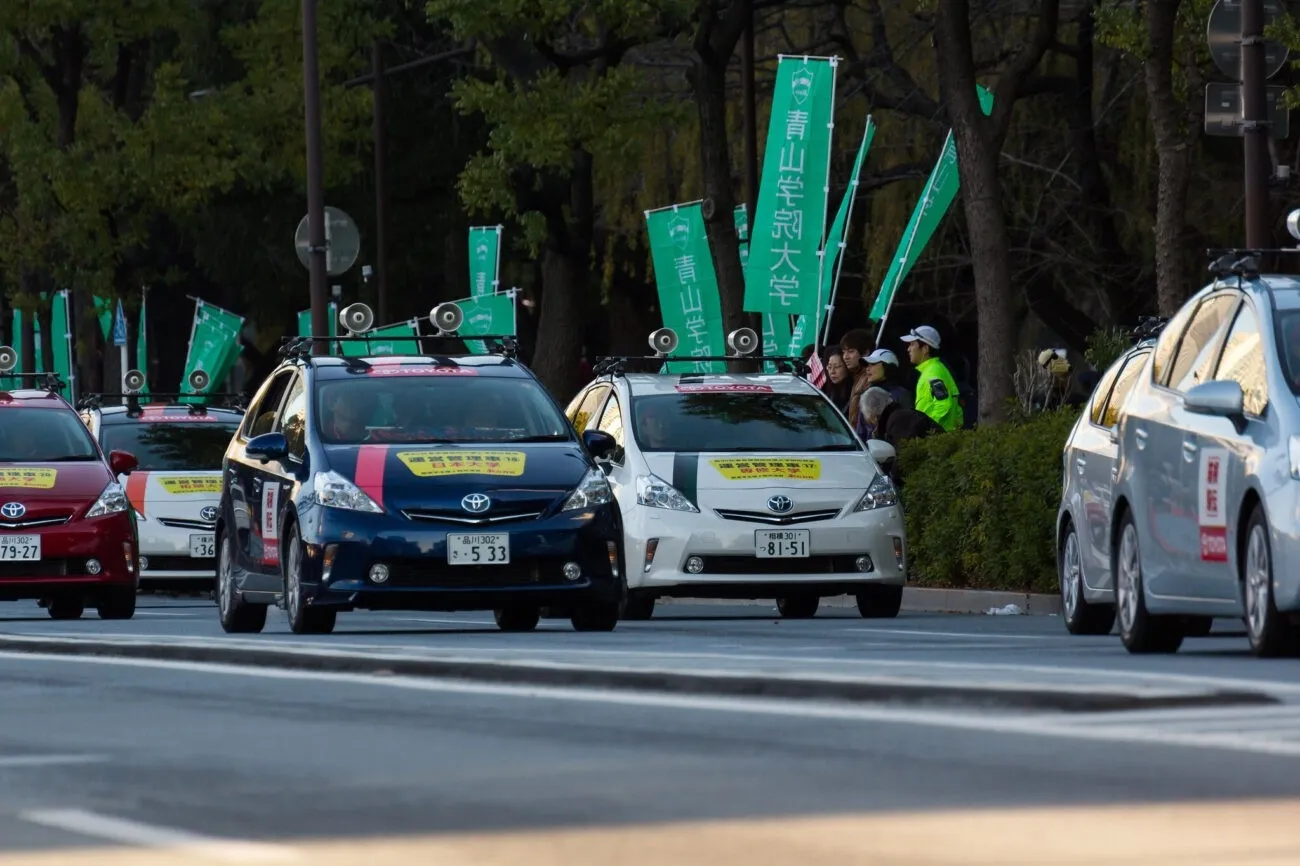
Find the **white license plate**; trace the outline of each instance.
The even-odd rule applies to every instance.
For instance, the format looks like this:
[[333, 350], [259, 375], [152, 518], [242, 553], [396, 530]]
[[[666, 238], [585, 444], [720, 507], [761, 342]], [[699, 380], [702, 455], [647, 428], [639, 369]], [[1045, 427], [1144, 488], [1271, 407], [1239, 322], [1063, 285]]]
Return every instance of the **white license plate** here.
[[190, 557], [194, 558], [215, 558], [215, 534], [191, 534], [189, 538]]
[[755, 554], [757, 558], [808, 558], [810, 554], [810, 530], [757, 530], [755, 534]]
[[0, 561], [12, 561], [33, 562], [41, 560], [41, 537], [37, 535], [0, 535]]
[[510, 563], [509, 535], [504, 533], [496, 534], [447, 534], [447, 560], [450, 565], [501, 565]]

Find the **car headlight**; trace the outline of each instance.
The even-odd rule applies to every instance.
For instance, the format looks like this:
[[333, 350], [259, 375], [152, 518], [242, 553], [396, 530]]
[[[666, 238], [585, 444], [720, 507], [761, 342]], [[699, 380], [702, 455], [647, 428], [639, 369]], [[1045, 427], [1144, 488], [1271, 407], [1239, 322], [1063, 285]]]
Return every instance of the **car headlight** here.
[[92, 518], [109, 515], [126, 511], [131, 506], [120, 484], [112, 480], [104, 489], [96, 501], [86, 513], [85, 518]]
[[1289, 440], [1288, 452], [1289, 458], [1290, 474], [1293, 479], [1300, 479], [1300, 435], [1292, 435]]
[[352, 482], [332, 470], [325, 472], [316, 472], [313, 483], [315, 501], [323, 506], [356, 511], [375, 513], [383, 513], [383, 509], [371, 498]]
[[667, 482], [655, 475], [645, 475], [637, 477], [637, 503], [644, 506], [686, 512], [698, 513], [698, 508], [678, 490]]
[[872, 510], [897, 505], [897, 491], [888, 477], [883, 474], [877, 474], [852, 511], [857, 512]]
[[609, 503], [614, 499], [612, 490], [603, 472], [597, 468], [588, 472], [577, 487], [566, 500], [561, 510], [563, 512], [589, 508]]

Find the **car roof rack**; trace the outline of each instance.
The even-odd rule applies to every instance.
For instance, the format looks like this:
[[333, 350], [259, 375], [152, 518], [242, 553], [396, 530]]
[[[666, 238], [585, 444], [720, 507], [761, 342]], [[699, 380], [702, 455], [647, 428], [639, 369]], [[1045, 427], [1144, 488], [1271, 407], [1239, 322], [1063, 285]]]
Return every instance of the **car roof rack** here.
[[598, 376], [608, 375], [620, 377], [630, 372], [635, 373], [662, 374], [664, 365], [670, 363], [693, 363], [745, 361], [750, 362], [769, 362], [775, 364], [777, 373], [792, 374], [805, 379], [811, 371], [805, 360], [795, 356], [767, 356], [759, 354], [744, 355], [710, 356], [674, 355], [631, 356], [599, 356], [592, 372]]
[[414, 343], [415, 352], [395, 354], [425, 357], [441, 354], [469, 355], [468, 350], [454, 353], [438, 352], [432, 348], [440, 343], [445, 344], [453, 342], [463, 344], [469, 341], [482, 341], [489, 349], [488, 354], [513, 359], [518, 355], [518, 338], [514, 335], [462, 335], [453, 332], [433, 335], [393, 336], [371, 335], [283, 337], [279, 355], [285, 360], [306, 360], [312, 357], [313, 344], [318, 341], [331, 343], [345, 360], [356, 357], [343, 355], [343, 343], [365, 343], [368, 352], [373, 353], [371, 343], [389, 344], [406, 342]]
[[45, 372], [27, 373], [8, 371], [0, 374], [0, 379], [5, 378], [21, 380], [32, 380], [31, 390], [44, 390], [53, 394], [59, 394], [66, 388], [66, 384], [55, 372]]
[[1143, 316], [1138, 319], [1137, 323], [1131, 330], [1129, 336], [1134, 344], [1157, 338], [1169, 321], [1169, 317], [1161, 316]]
[[[144, 413], [142, 400], [147, 400], [149, 404], [160, 404], [186, 407], [191, 415], [204, 415], [209, 408], [246, 411], [251, 396], [246, 392], [236, 393], [232, 392], [197, 394], [182, 392], [152, 392], [146, 395], [138, 392], [118, 393], [98, 392], [84, 395], [78, 400], [77, 407], [79, 411], [102, 409], [104, 399], [125, 401], [128, 416], [137, 417]], [[196, 402], [181, 402], [189, 399]]]

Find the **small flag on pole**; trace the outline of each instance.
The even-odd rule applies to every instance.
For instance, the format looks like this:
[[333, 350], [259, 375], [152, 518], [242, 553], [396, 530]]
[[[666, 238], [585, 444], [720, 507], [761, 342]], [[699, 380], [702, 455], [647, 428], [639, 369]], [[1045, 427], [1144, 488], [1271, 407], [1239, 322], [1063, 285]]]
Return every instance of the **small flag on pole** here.
[[818, 353], [814, 351], [810, 356], [808, 360], [810, 371], [810, 381], [817, 387], [822, 387], [826, 380], [826, 371]]

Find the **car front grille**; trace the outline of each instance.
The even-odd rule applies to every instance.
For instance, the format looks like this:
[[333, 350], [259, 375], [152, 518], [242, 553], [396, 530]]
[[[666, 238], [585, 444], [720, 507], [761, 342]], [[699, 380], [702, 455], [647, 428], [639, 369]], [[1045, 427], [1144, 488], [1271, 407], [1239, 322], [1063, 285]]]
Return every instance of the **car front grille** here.
[[160, 518], [156, 520], [161, 525], [173, 528], [186, 529], [198, 532], [210, 533], [215, 531], [215, 522], [209, 522], [198, 520], [174, 518]]
[[426, 559], [387, 561], [390, 570], [388, 581], [383, 585], [408, 588], [423, 587], [434, 589], [489, 589], [493, 588], [558, 586], [569, 583], [562, 574], [560, 560], [525, 559], [498, 566], [480, 565], [452, 566]]
[[35, 578], [80, 575], [85, 573], [84, 566], [85, 560], [53, 559], [44, 559], [34, 562], [0, 562], [0, 579], [11, 578]]
[[771, 575], [792, 574], [824, 574], [857, 573], [856, 556], [830, 556], [822, 555], [803, 558], [759, 558], [752, 556], [700, 556], [704, 563], [703, 574]]
[[151, 572], [170, 571], [182, 571], [215, 573], [215, 558], [199, 558], [184, 556], [154, 556], [145, 554], [145, 558], [148, 562], [148, 567], [142, 570], [142, 576], [148, 576]]
[[53, 526], [65, 524], [72, 518], [71, 512], [63, 516], [48, 516], [16, 521], [9, 521], [0, 519], [0, 531], [8, 531]]
[[412, 508], [401, 511], [409, 520], [424, 522], [448, 522], [461, 525], [482, 526], [537, 519], [543, 515], [541, 511], [473, 516], [462, 510], [453, 511], [438, 509], [427, 509]]
[[715, 509], [715, 513], [722, 518], [730, 520], [761, 523], [771, 525], [792, 525], [815, 522], [833, 519], [840, 514], [841, 509], [837, 508], [812, 510], [781, 515], [766, 512], [726, 509]]

